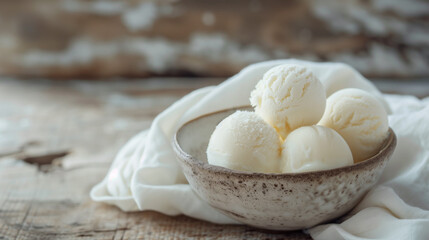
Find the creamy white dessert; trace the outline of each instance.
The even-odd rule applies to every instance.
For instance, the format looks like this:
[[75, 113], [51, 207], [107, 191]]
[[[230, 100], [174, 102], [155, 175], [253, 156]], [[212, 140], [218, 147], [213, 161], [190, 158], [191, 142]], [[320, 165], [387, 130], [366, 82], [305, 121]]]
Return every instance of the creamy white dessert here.
[[[365, 160], [377, 153], [388, 134], [388, 123], [386, 109], [376, 96], [361, 89], [352, 88], [337, 90], [350, 82], [344, 82], [341, 86], [333, 80], [325, 83], [327, 90], [322, 84], [308, 69], [302, 66], [290, 64], [285, 64], [273, 68], [267, 71], [251, 93], [250, 101], [256, 112], [237, 112], [224, 119], [216, 128], [211, 137], [207, 151], [208, 162], [211, 164], [242, 171], [268, 173], [294, 173], [325, 170], [346, 166]], [[367, 83], [371, 88], [363, 85], [359, 87], [378, 92], [371, 84]], [[331, 95], [326, 101], [326, 92]], [[336, 76], [337, 81], [344, 76]]]
[[291, 132], [283, 143], [282, 160], [280, 167], [283, 173], [292, 173], [324, 170], [341, 167], [353, 164], [353, 158], [349, 147], [345, 141], [335, 130], [321, 126], [314, 125], [312, 126], [305, 126], [297, 129]]
[[355, 162], [359, 162], [375, 155], [388, 135], [388, 120], [386, 111], [382, 104], [375, 97], [369, 93], [359, 89], [350, 88], [337, 91], [328, 98], [324, 115], [318, 124], [336, 130], [344, 139], [350, 147]]
[[254, 112], [237, 111], [219, 123], [210, 138], [207, 150], [208, 163], [210, 164], [241, 171], [268, 173], [278, 173], [280, 160], [281, 146], [281, 141], [276, 131]]
[[261, 117], [268, 123], [275, 128], [283, 140], [293, 130], [302, 126], [315, 125], [320, 119], [324, 112], [326, 101], [325, 90], [322, 84], [313, 73], [303, 66], [289, 64], [285, 64], [273, 68], [267, 71], [251, 93], [250, 101], [256, 112]]

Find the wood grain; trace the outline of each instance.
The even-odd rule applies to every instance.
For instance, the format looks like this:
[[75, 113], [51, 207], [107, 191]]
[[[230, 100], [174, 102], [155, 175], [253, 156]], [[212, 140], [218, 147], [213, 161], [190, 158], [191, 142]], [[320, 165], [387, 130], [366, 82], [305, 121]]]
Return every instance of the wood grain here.
[[123, 1], [101, 0], [94, 1], [82, 0], [17, 0], [13, 1], [0, 1], [0, 74], [14, 76], [63, 78], [120, 76], [137, 77], [152, 75], [164, 75], [231, 76], [248, 64], [272, 59], [295, 58], [318, 61], [332, 61], [348, 63], [368, 77], [387, 77], [404, 78], [429, 77], [429, 3], [425, 0], [403, 1], [370, 1], [360, 0], [354, 1], [332, 0], [319, 1], [311, 0], [298, 1], [266, 0], [205, 1], [195, 0], [139, 0]]
[[150, 211], [131, 213], [125, 213], [115, 207], [93, 202], [89, 198], [89, 190], [104, 177], [116, 152], [130, 137], [149, 126], [154, 116], [192, 89], [219, 83], [220, 79], [201, 79], [196, 81], [185, 79], [150, 79], [143, 81], [113, 81], [103, 82], [73, 81], [55, 82], [44, 80], [18, 81], [11, 79], [1, 78], [0, 86], [0, 239], [174, 239], [311, 239], [308, 235], [298, 232], [285, 233], [264, 231], [245, 226], [217, 225], [182, 216], [173, 217]]

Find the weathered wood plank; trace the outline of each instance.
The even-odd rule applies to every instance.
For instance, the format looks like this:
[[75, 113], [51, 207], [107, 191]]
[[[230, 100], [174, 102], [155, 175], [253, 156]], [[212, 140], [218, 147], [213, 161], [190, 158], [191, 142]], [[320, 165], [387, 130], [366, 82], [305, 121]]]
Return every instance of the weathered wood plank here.
[[[265, 231], [243, 226], [236, 226], [216, 225], [182, 216], [171, 217], [150, 211], [135, 213], [124, 213], [114, 207], [90, 202], [49, 201], [41, 202], [20, 202], [14, 201], [13, 204], [21, 206], [9, 212], [9, 219], [3, 211], [0, 216], [0, 233], [7, 239], [48, 239], [167, 239], [272, 239], [312, 239], [299, 232], [286, 233]], [[13, 218], [13, 214], [21, 216]], [[6, 202], [6, 207], [12, 205]]]
[[407, 78], [429, 76], [429, 3], [424, 0], [404, 1], [400, 0], [348, 1], [337, 0], [321, 1], [307, 0], [303, 1], [259, 0], [212, 1], [186, 0], [175, 1], [167, 0], [158, 1], [148, 0], [119, 1], [103, 0], [91, 1], [85, 0], [17, 0], [0, 2], [0, 74], [20, 76], [59, 77], [103, 77], [115, 75], [140, 77], [155, 74], [215, 76], [228, 76], [234, 74], [247, 64], [271, 59], [288, 58], [299, 58], [311, 60], [347, 62], [367, 76]]
[[126, 82], [93, 82], [77, 81], [55, 82], [43, 80], [17, 81], [0, 78], [0, 239], [235, 239], [310, 239], [301, 232], [283, 233], [267, 232], [244, 226], [217, 225], [182, 216], [172, 217], [149, 211], [133, 213], [125, 213], [115, 207], [93, 202], [89, 199], [89, 190], [104, 177], [117, 150], [133, 135], [149, 126], [154, 116], [192, 89], [208, 85], [220, 83], [219, 80], [202, 80], [196, 81], [183, 79], [134, 81]]

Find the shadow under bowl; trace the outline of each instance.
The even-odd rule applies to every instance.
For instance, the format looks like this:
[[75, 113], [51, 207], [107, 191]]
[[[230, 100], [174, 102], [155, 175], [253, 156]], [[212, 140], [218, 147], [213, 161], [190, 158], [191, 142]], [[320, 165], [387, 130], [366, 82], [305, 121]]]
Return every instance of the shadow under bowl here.
[[299, 173], [271, 174], [242, 172], [208, 164], [207, 160], [206, 151], [210, 137], [218, 123], [231, 114], [238, 110], [252, 110], [248, 108], [234, 108], [205, 115], [184, 124], [176, 133], [173, 140], [173, 146], [180, 164], [187, 179], [193, 190], [204, 200], [224, 214], [242, 223], [260, 228], [274, 230], [293, 230], [307, 228], [336, 218], [351, 210], [377, 182], [381, 175], [396, 146], [396, 137], [392, 129], [389, 129], [389, 134], [379, 152], [372, 157], [359, 163], [344, 167], [328, 170]]

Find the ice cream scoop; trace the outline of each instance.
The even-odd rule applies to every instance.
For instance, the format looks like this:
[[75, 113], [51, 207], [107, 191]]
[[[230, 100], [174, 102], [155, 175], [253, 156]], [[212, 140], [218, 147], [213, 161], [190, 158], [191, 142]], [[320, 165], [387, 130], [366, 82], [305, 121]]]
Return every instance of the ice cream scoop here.
[[272, 173], [278, 173], [280, 160], [281, 146], [281, 142], [279, 137], [274, 128], [269, 125], [261, 118], [253, 112], [241, 111], [237, 111], [220, 122], [212, 134], [208, 145], [207, 152], [208, 163], [232, 169], [251, 172]]
[[353, 164], [353, 158], [349, 147], [345, 141], [335, 130], [321, 126], [314, 125], [299, 128], [291, 132], [283, 143], [281, 170], [284, 173], [292, 173], [314, 171], [326, 170], [345, 166]]
[[351, 150], [355, 162], [359, 162], [368, 158], [377, 153], [388, 134], [388, 120], [386, 111], [382, 104], [375, 97], [369, 93], [360, 89], [348, 88], [336, 92], [328, 98], [325, 112], [319, 124], [336, 130], [344, 139], [348, 144]]
[[268, 123], [275, 128], [283, 140], [293, 130], [302, 126], [316, 124], [322, 116], [325, 108], [326, 100], [325, 90], [322, 84], [312, 72], [303, 66], [290, 64], [285, 64], [273, 68], [267, 71], [251, 93], [250, 101], [256, 112], [261, 117]]

